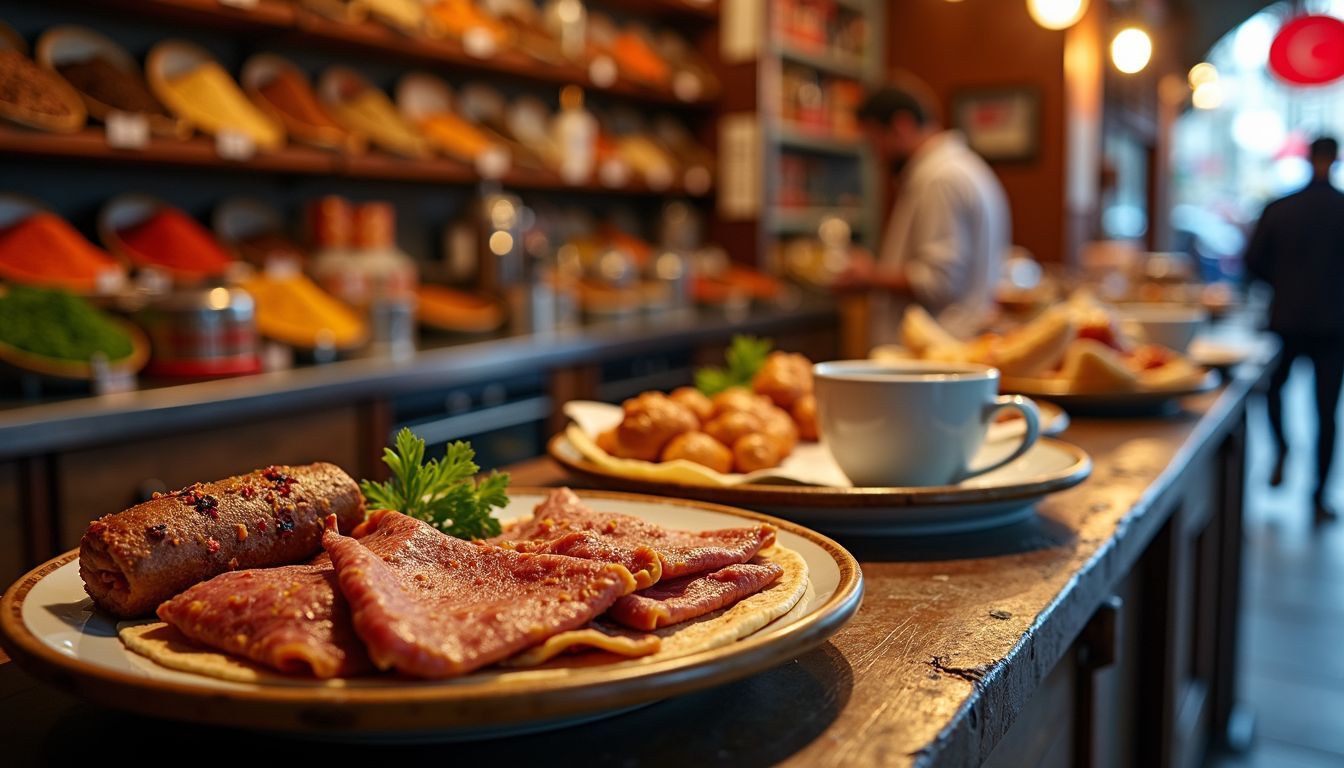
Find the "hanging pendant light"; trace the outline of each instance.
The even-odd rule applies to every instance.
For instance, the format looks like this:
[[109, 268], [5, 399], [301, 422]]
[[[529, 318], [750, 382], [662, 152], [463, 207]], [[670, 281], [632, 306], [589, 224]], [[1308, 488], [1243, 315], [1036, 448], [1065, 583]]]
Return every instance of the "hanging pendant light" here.
[[1088, 0], [1027, 0], [1028, 11], [1034, 21], [1042, 27], [1052, 30], [1061, 30], [1072, 26], [1080, 20], [1088, 8]]
[[1112, 61], [1117, 70], [1125, 74], [1136, 74], [1146, 68], [1151, 59], [1153, 51], [1152, 39], [1146, 31], [1136, 26], [1130, 26], [1119, 31], [1113, 39], [1110, 48]]

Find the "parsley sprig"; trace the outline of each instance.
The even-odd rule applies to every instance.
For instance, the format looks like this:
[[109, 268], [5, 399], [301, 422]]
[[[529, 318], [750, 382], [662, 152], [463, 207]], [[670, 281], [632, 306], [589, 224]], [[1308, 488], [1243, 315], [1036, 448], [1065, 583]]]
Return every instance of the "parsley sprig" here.
[[764, 364], [773, 347], [773, 340], [747, 335], [735, 335], [725, 354], [726, 367], [706, 367], [695, 371], [695, 383], [697, 388], [708, 397], [730, 388], [740, 386], [745, 387], [750, 386], [752, 379]]
[[363, 480], [360, 486], [370, 510], [397, 511], [425, 521], [447, 534], [462, 539], [486, 538], [500, 533], [500, 522], [491, 515], [491, 509], [507, 506], [509, 475], [495, 472], [476, 483], [471, 478], [481, 469], [474, 461], [474, 451], [468, 443], [459, 441], [449, 444], [444, 459], [424, 462], [425, 441], [404, 427], [395, 438], [395, 451], [385, 447], [383, 459], [392, 472], [392, 479], [382, 483]]

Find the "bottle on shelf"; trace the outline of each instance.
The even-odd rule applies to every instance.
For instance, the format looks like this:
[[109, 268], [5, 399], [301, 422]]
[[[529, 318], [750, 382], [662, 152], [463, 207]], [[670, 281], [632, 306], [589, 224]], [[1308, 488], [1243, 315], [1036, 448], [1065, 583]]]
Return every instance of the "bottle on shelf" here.
[[373, 350], [396, 357], [406, 356], [414, 351], [416, 324], [415, 312], [418, 271], [414, 260], [396, 246], [395, 208], [388, 202], [368, 202], [355, 206], [353, 221], [354, 258], [368, 288], [367, 311], [371, 320]]
[[579, 184], [590, 180], [596, 163], [597, 153], [598, 123], [593, 114], [584, 108], [584, 93], [578, 86], [570, 85], [562, 89], [560, 96], [561, 108], [553, 120], [553, 136], [559, 151], [559, 174], [566, 183]]
[[573, 61], [581, 61], [587, 56], [587, 31], [588, 21], [586, 8], [582, 0], [548, 0], [544, 10], [544, 22], [546, 30], [558, 41], [563, 55]]
[[368, 303], [369, 289], [365, 275], [355, 260], [352, 248], [352, 208], [349, 201], [339, 196], [329, 195], [315, 201], [310, 205], [308, 213], [312, 258], [310, 270], [314, 278], [324, 290], [352, 307], [363, 309]]

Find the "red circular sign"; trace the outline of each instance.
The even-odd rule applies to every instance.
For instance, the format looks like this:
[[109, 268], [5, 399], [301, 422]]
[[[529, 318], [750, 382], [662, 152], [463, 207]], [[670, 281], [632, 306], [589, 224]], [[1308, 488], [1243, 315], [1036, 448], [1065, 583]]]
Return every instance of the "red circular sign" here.
[[1293, 19], [1284, 25], [1272, 43], [1269, 55], [1269, 69], [1280, 78], [1294, 85], [1322, 85], [1344, 77], [1344, 21], [1326, 15], [1309, 15]]

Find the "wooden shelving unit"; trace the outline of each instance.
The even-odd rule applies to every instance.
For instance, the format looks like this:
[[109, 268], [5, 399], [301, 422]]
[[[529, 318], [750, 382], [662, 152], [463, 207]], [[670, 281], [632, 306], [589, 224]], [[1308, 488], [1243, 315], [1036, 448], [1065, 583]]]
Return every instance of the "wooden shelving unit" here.
[[[218, 156], [213, 139], [201, 136], [182, 141], [154, 137], [144, 149], [119, 149], [108, 146], [102, 130], [93, 126], [73, 134], [51, 134], [0, 126], [0, 156], [33, 156], [85, 160], [91, 162], [209, 169], [233, 171], [390, 180], [399, 182], [467, 185], [487, 181], [470, 166], [447, 158], [407, 159], [376, 152], [355, 156], [347, 156], [294, 144], [274, 152], [259, 153], [244, 161], [227, 160]], [[679, 185], [655, 190], [642, 183], [632, 183], [618, 187], [609, 187], [594, 181], [577, 185], [567, 184], [555, 173], [515, 168], [498, 181], [503, 186], [519, 190], [569, 190], [591, 193], [694, 196]]]
[[777, 208], [770, 220], [770, 226], [775, 234], [783, 236], [815, 233], [822, 222], [829, 217], [837, 217], [845, 221], [856, 232], [865, 234], [869, 223], [865, 209], [860, 207], [847, 207], [821, 208], [810, 207], [806, 208]]
[[829, 74], [856, 80], [867, 79], [866, 61], [851, 57], [824, 53], [812, 52], [783, 41], [779, 46], [779, 57], [784, 61], [799, 64]]
[[[519, 81], [560, 85], [577, 84], [597, 93], [648, 104], [707, 110], [717, 103], [714, 93], [688, 100], [679, 97], [669, 88], [662, 88], [619, 77], [609, 85], [594, 82], [587, 69], [574, 63], [541, 62], [518, 49], [505, 50], [486, 58], [471, 56], [457, 40], [407, 35], [373, 21], [351, 25], [330, 19], [304, 8], [278, 0], [259, 0], [253, 9], [245, 10], [220, 4], [217, 0], [71, 0], [82, 5], [133, 12], [138, 19], [244, 32], [254, 35], [261, 44], [269, 41], [341, 52], [351, 52], [433, 68], [444, 68], [456, 75], [467, 72]], [[634, 12], [642, 6], [679, 18], [710, 20], [709, 12], [683, 0], [644, 0], [631, 4], [612, 1], [611, 5]], [[717, 15], [717, 2], [708, 7]]]
[[589, 0], [590, 7], [615, 10], [644, 17], [672, 21], [690, 21], [708, 24], [719, 19], [720, 0]]
[[836, 137], [821, 131], [791, 124], [781, 121], [777, 130], [777, 140], [782, 147], [818, 153], [850, 156], [859, 154], [864, 148], [864, 139], [860, 137]]
[[[837, 136], [823, 128], [792, 122], [781, 113], [786, 68], [801, 67], [816, 72], [821, 80], [836, 79], [852, 81], [868, 86], [880, 79], [884, 58], [884, 44], [878, 31], [884, 28], [885, 1], [879, 0], [834, 0], [844, 12], [862, 15], [868, 22], [862, 57], [788, 38], [775, 0], [762, 0], [767, 3], [765, 36], [759, 66], [760, 113], [766, 195], [764, 199], [760, 225], [766, 254], [778, 239], [816, 234], [818, 225], [828, 216], [837, 216], [848, 222], [860, 243], [876, 249], [881, 219], [878, 207], [878, 180], [872, 150], [862, 136]], [[815, 200], [805, 207], [779, 205], [770, 193], [782, 188], [784, 158], [800, 155], [824, 164], [827, 172], [837, 165], [852, 173], [858, 187], [836, 200]]]

